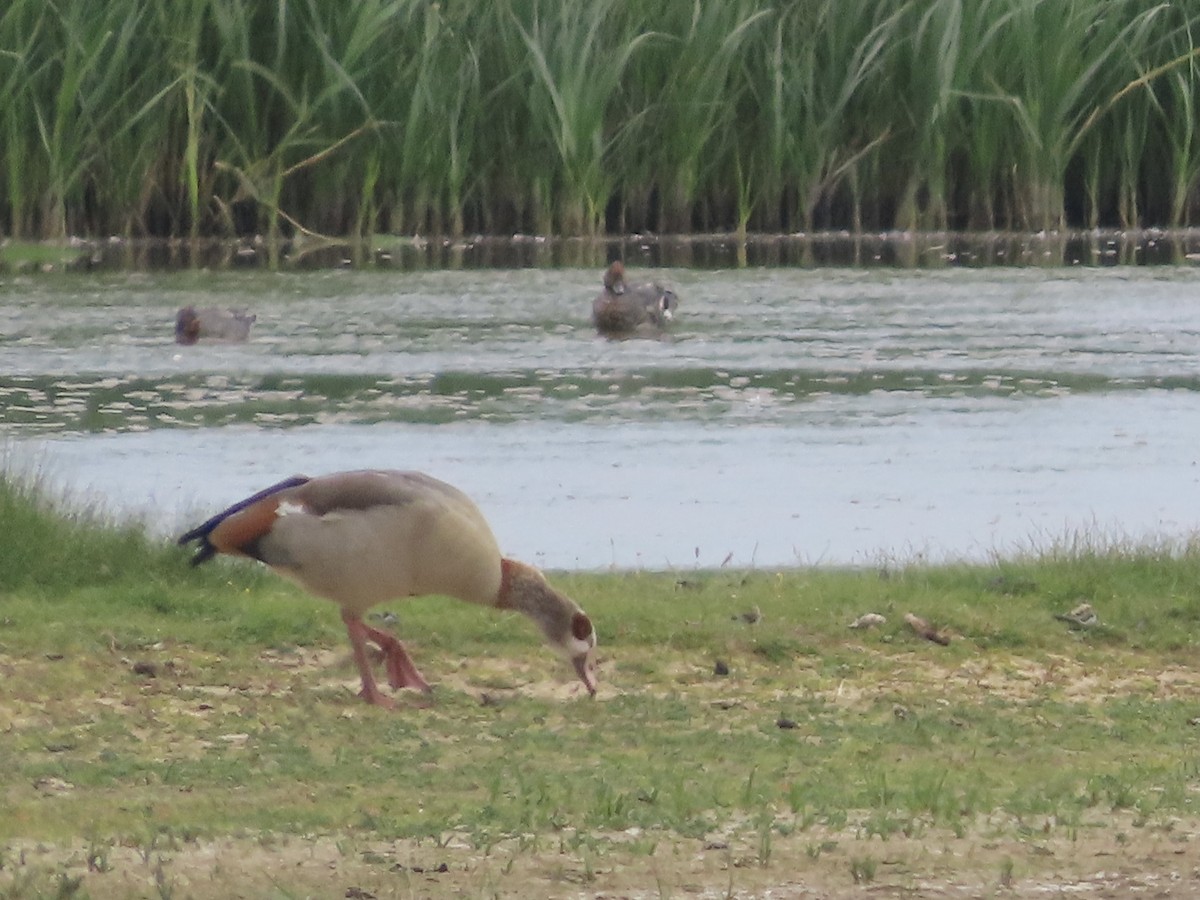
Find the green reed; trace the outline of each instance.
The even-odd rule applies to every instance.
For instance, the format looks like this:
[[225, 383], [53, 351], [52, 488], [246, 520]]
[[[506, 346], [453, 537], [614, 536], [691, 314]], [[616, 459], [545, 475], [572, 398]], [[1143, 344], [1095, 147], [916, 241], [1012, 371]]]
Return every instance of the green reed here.
[[615, 0], [584, 4], [564, 4], [552, 1], [526, 4], [527, 9], [511, 11], [512, 23], [524, 47], [523, 59], [530, 72], [526, 77], [531, 119], [535, 130], [550, 139], [561, 176], [556, 184], [547, 186], [558, 194], [557, 209], [552, 211], [559, 230], [569, 233], [593, 234], [600, 231], [605, 204], [612, 189], [611, 174], [604, 164], [608, 149], [619, 129], [606, 121], [610, 98], [617, 92], [629, 61], [652, 35], [632, 33], [626, 26], [618, 37], [606, 33], [606, 25], [614, 19]]
[[1200, 77], [1200, 53], [1195, 34], [1185, 26], [1165, 29], [1162, 55], [1168, 59], [1160, 67], [1147, 73], [1125, 89], [1140, 88], [1142, 84], [1155, 84], [1158, 90], [1143, 91], [1143, 97], [1152, 101], [1149, 105], [1160, 122], [1154, 132], [1163, 134], [1163, 141], [1154, 148], [1164, 150], [1162, 164], [1147, 166], [1148, 172], [1155, 176], [1158, 190], [1169, 196], [1169, 214], [1166, 220], [1172, 225], [1183, 225], [1187, 220], [1189, 199], [1200, 184], [1200, 121], [1196, 104], [1195, 85]]
[[1200, 8], [1146, 0], [735, 0], [729, 3], [514, 0], [485, 4], [456, 0], [371, 0], [342, 8], [307, 0], [262, 4], [223, 0], [152, 4], [123, 0], [97, 5], [12, 0], [0, 14], [0, 231], [4, 236], [282, 234], [303, 230], [326, 234], [522, 232], [594, 235], [610, 230], [1017, 229], [1195, 223], [1200, 196], [1200, 151], [1195, 104]]

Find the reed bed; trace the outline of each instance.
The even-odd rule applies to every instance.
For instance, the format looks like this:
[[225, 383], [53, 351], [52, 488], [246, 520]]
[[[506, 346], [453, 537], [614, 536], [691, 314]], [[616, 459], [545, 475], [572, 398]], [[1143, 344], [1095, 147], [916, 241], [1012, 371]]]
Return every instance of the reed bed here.
[[228, 0], [115, 0], [102, 4], [10, 0], [0, 15], [0, 229], [8, 237], [276, 235], [305, 230], [332, 235], [662, 232], [923, 229], [1033, 230], [1078, 227], [1186, 226], [1200, 214], [1200, 142], [1195, 97], [1200, 75], [1200, 5], [1139, 0], [756, 0], [646, 4], [624, 0], [368, 0], [348, 5], [296, 0], [257, 4]]

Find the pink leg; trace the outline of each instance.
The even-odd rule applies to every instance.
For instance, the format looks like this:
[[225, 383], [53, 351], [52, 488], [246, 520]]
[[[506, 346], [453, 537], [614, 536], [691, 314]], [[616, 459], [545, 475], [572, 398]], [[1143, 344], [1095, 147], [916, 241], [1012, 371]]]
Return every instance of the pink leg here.
[[394, 708], [394, 702], [380, 693], [371, 670], [365, 646], [365, 641], [373, 629], [369, 629], [357, 616], [343, 610], [342, 617], [347, 628], [355, 660], [359, 670], [362, 682], [361, 696], [369, 703], [386, 708]]
[[412, 687], [426, 693], [431, 693], [432, 689], [417, 669], [406, 649], [398, 639], [387, 633], [364, 624], [363, 626], [367, 635], [381, 648], [385, 656], [390, 685], [394, 688]]

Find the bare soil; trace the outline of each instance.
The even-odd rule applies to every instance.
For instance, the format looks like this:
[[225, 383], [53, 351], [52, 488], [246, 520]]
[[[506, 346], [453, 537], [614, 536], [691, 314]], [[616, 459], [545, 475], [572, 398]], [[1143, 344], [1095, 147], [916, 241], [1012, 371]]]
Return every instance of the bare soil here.
[[663, 838], [650, 856], [610, 850], [593, 860], [546, 845], [533, 852], [509, 840], [482, 857], [456, 836], [440, 846], [403, 841], [385, 843], [324, 837], [243, 838], [188, 844], [150, 854], [119, 846], [88, 867], [88, 846], [12, 848], [0, 878], [0, 892], [39, 872], [65, 871], [88, 896], [99, 898], [179, 897], [206, 898], [317, 897], [375, 898], [506, 897], [580, 898], [739, 897], [743, 898], [976, 897], [1192, 898], [1200, 894], [1200, 832], [1183, 822], [1168, 831], [1097, 829], [1097, 837], [1082, 833], [1076, 839], [990, 839], [982, 833], [958, 839], [943, 835], [864, 842], [852, 835], [810, 831], [776, 840], [764, 866], [757, 847], [713, 838], [703, 841]]
[[[1070, 829], [1057, 822], [1017, 822], [1002, 816], [979, 819], [963, 834], [935, 828], [913, 836], [866, 837], [852, 825], [838, 832], [818, 825], [773, 837], [765, 848], [747, 827], [699, 839], [640, 831], [590, 836], [602, 852], [573, 851], [570, 832], [506, 839], [482, 854], [464, 835], [448, 833], [440, 839], [380, 841], [361, 835], [247, 835], [146, 846], [49, 845], [17, 840], [0, 849], [0, 897], [77, 896], [101, 898], [185, 897], [198, 899], [275, 897], [402, 898], [480, 897], [595, 898], [727, 897], [754, 898], [963, 897], [1190, 898], [1200, 896], [1200, 821], [1177, 819], [1135, 822], [1133, 813], [1096, 812], [1093, 819]], [[1199, 693], [1200, 671], [1178, 666], [1098, 672], [1066, 656], [1041, 660], [967, 661], [954, 667], [929, 663], [897, 669], [894, 687], [938, 684], [979, 691], [1021, 704], [1051, 681], [1095, 700], [1138, 692], [1163, 697]], [[303, 672], [306, 691], [345, 692], [347, 719], [370, 711], [350, 699], [356, 683], [345, 651], [309, 650], [261, 656], [262, 681], [235, 690], [281, 691], [280, 670]], [[480, 694], [480, 683], [498, 683], [497, 695], [512, 691], [567, 700], [579, 692], [578, 684], [540, 678], [523, 667], [489, 659], [490, 671], [465, 673], [443, 659], [439, 682], [446, 688]], [[78, 790], [69, 783], [48, 777], [33, 787], [48, 799]], [[0, 734], [26, 722], [0, 702]], [[839, 701], [853, 706], [868, 701], [841, 683], [832, 689]], [[721, 697], [718, 688], [696, 685], [715, 704]], [[420, 714], [416, 698], [401, 714]], [[598, 702], [617, 689], [605, 685]], [[213, 694], [236, 689], [213, 685]], [[890, 689], [886, 678], [875, 689]]]

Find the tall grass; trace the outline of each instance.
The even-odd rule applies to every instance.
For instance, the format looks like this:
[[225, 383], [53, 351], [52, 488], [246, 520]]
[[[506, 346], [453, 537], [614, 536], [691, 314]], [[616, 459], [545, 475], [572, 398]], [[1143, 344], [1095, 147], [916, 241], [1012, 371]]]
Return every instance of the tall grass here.
[[303, 230], [336, 235], [541, 232], [573, 236], [635, 230], [1004, 229], [1195, 224], [1200, 213], [1200, 147], [1195, 99], [1200, 73], [1200, 6], [1147, 0], [731, 0], [723, 3], [554, 0], [372, 0], [338, 7], [313, 0], [69, 3], [11, 0], [0, 9], [0, 230], [6, 236], [285, 234]]
[[266, 577], [258, 567], [221, 565], [191, 568], [187, 551], [166, 538], [150, 534], [139, 521], [121, 521], [89, 499], [53, 490], [37, 473], [20, 469], [0, 470], [0, 607], [15, 596], [32, 596], [41, 601], [58, 602], [74, 592], [110, 593], [119, 602], [140, 590], [159, 590], [168, 595], [185, 583], [220, 596], [260, 586]]
[[0, 596], [30, 589], [49, 597], [83, 586], [130, 584], [150, 578], [167, 577], [183, 563], [183, 556], [164, 542], [154, 542], [139, 525], [115, 526], [99, 513], [54, 497], [35, 477], [0, 472]]

